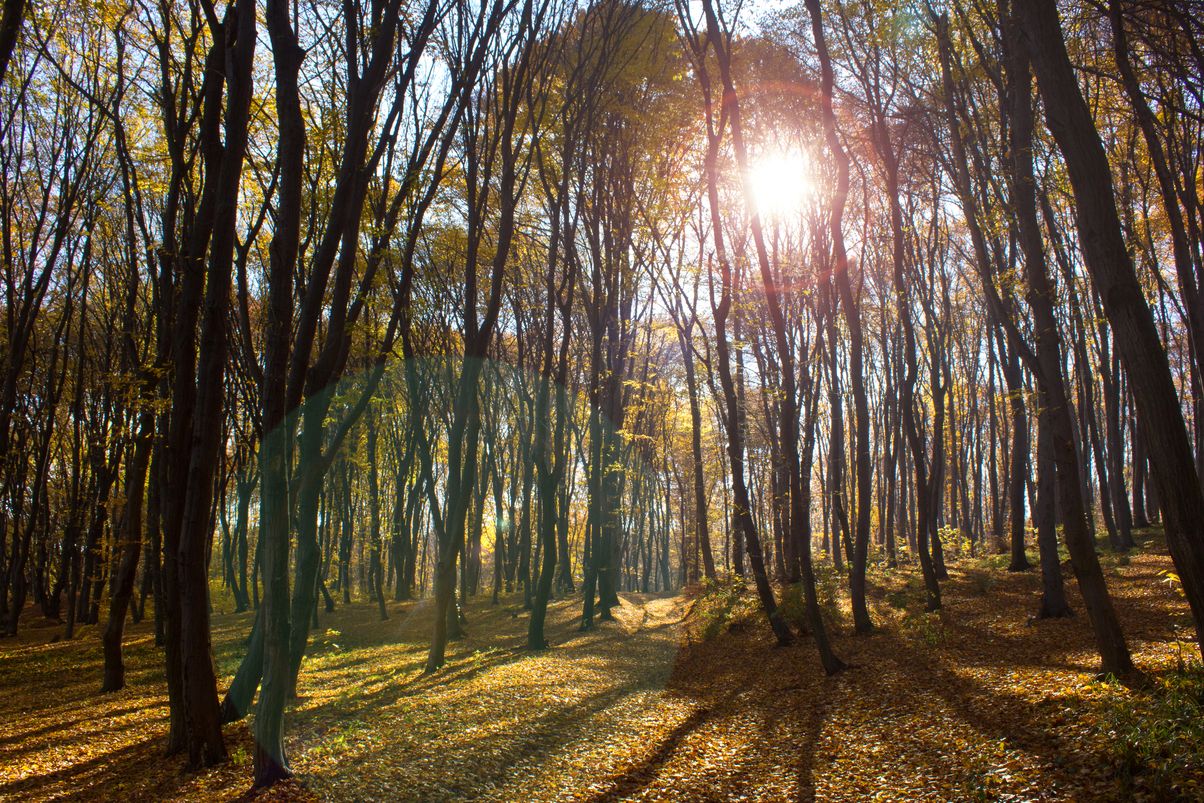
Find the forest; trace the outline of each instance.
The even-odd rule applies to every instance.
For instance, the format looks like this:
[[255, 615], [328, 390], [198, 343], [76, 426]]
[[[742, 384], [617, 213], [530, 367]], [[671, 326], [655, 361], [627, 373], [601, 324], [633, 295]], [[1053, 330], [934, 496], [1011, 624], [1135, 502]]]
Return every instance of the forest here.
[[0, 799], [347, 800], [1200, 800], [1204, 785], [1204, 12], [1184, 0], [0, 0], [0, 795]]

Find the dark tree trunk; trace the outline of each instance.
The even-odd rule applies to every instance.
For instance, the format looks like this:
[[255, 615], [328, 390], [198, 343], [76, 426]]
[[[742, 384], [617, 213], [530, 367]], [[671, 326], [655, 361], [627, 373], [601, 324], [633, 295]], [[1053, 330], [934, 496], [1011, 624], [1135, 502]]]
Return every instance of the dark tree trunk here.
[[1008, 487], [1010, 515], [1010, 543], [1011, 557], [1008, 570], [1014, 572], [1025, 571], [1032, 568], [1025, 551], [1025, 485], [1029, 471], [1029, 427], [1023, 399], [1024, 390], [1018, 356], [1015, 349], [1006, 349], [1003, 369], [1012, 416], [1012, 446]]
[[[1034, 363], [1041, 393], [1041, 428], [1048, 431], [1046, 448], [1056, 464], [1057, 497], [1063, 509], [1065, 539], [1101, 657], [1103, 669], [1123, 678], [1133, 675], [1133, 666], [1093, 545], [1082, 495], [1081, 474], [1074, 442], [1073, 419], [1063, 374], [1060, 339], [1053, 311], [1054, 288], [1050, 280], [1038, 221], [1032, 158], [1032, 123], [1029, 66], [1016, 22], [1009, 17], [1005, 38], [1008, 49], [1008, 70], [1007, 107], [1011, 124], [1011, 185], [1020, 243], [1025, 255], [1028, 304], [1033, 311], [1037, 345]], [[1069, 609], [1059, 588], [1061, 576], [1053, 577], [1056, 548], [1047, 534], [1041, 557], [1047, 594], [1040, 613], [1047, 616], [1061, 615]]]
[[121, 690], [125, 684], [121, 644], [125, 619], [133, 593], [136, 570], [142, 547], [143, 507], [147, 476], [153, 444], [154, 412], [148, 410], [139, 414], [139, 429], [127, 470], [126, 501], [121, 524], [122, 535], [119, 544], [118, 568], [111, 596], [108, 620], [103, 636], [104, 672], [101, 692], [111, 692]]
[[1058, 548], [1056, 528], [1055, 499], [1057, 486], [1053, 439], [1048, 412], [1038, 414], [1037, 477], [1037, 508], [1034, 512], [1042, 577], [1042, 598], [1038, 614], [1038, 618], [1058, 618], [1072, 615], [1072, 611], [1066, 598]]
[[[790, 485], [790, 518], [791, 536], [799, 546], [803, 586], [808, 622], [825, 672], [830, 675], [846, 667], [832, 650], [819, 606], [811, 556], [811, 543], [802, 543], [803, 520], [811, 514], [804, 507], [798, 437], [798, 396], [792, 345], [789, 340], [785, 318], [783, 289], [773, 274], [762, 232], [760, 218], [754, 207], [751, 226], [767, 306], [781, 368], [782, 388], [780, 438]], [[739, 98], [732, 80], [730, 38], [725, 39], [711, 0], [704, 0], [703, 5], [710, 40], [717, 54], [723, 86], [723, 105], [728, 111], [734, 147], [741, 174], [747, 178], [749, 169], [747, 150], [744, 143]], [[737, 514], [745, 517], [744, 527], [750, 560], [762, 602], [775, 627], [780, 643], [790, 638], [775, 604], [765, 571], [759, 540], [753, 527], [746, 492], [743, 499], [736, 498]], [[714, 224], [719, 225], [713, 163], [709, 169], [709, 193]], [[740, 408], [733, 408], [729, 400], [730, 433], [738, 430]], [[730, 454], [733, 464], [733, 476], [737, 475], [735, 463], [744, 457], [733, 449]], [[811, 0], [809, 7], [814, 21], [818, 19], [818, 0]], [[718, 233], [713, 233], [718, 251], [719, 245]], [[822, 43], [822, 29], [818, 37]]]
[[1016, 0], [1016, 8], [1039, 84], [1049, 128], [1064, 157], [1076, 201], [1077, 219], [1086, 265], [1099, 292], [1119, 352], [1127, 370], [1149, 451], [1166, 523], [1168, 545], [1193, 614], [1198, 642], [1204, 647], [1204, 501], [1181, 408], [1167, 358], [1122, 236], [1107, 157], [1066, 51], [1056, 7], [1041, 0]]
[[367, 415], [367, 464], [369, 487], [370, 533], [370, 572], [373, 578], [372, 586], [377, 603], [380, 620], [385, 621], [389, 619], [385, 598], [385, 580], [383, 571], [379, 479], [377, 460], [377, 424], [373, 412]]
[[289, 426], [285, 422], [293, 311], [292, 285], [299, 247], [305, 131], [299, 99], [298, 76], [304, 54], [293, 29], [288, 0], [272, 0], [267, 4], [266, 19], [274, 62], [280, 180], [275, 229], [269, 251], [263, 375], [261, 393], [262, 444], [260, 451], [260, 508], [259, 549], [264, 584], [262, 606], [258, 609], [247, 655], [231, 689], [225, 717], [244, 713], [262, 676], [260, 700], [252, 728], [255, 739], [253, 782], [256, 788], [267, 787], [291, 775], [284, 749], [283, 710], [289, 684], [290, 611], [288, 586], [290, 519], [288, 464], [290, 448]]
[[[710, 540], [704, 466], [701, 440], [702, 418], [700, 397], [698, 389], [692, 349], [684, 332], [679, 329], [679, 340], [685, 372], [691, 419], [691, 447], [694, 506], [694, 517], [695, 535], [693, 547], [701, 557], [703, 576], [708, 580], [715, 580], [716, 570]], [[688, 582], [696, 582], [697, 576], [688, 578]]]

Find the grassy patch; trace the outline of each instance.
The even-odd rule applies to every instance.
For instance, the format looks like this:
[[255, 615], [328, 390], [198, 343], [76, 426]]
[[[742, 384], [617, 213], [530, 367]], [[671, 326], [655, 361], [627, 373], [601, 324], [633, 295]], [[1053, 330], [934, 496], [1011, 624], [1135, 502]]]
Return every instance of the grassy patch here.
[[1204, 669], [1198, 663], [1181, 671], [1172, 671], [1154, 680], [1148, 689], [1131, 693], [1116, 683], [1104, 682], [1107, 692], [1098, 700], [1096, 715], [1099, 733], [1107, 747], [1109, 760], [1126, 793], [1151, 795], [1157, 799], [1198, 799], [1202, 791], [1198, 780], [1204, 772]]
[[885, 598], [888, 605], [895, 610], [904, 611], [923, 607], [925, 603], [925, 592], [922, 577], [917, 573], [907, 573], [901, 585], [886, 591]]
[[[965, 560], [963, 565], [969, 568], [980, 570], [986, 572], [1003, 572], [1007, 570], [1011, 562], [1010, 551], [1001, 553], [991, 553]], [[1034, 567], [1039, 565], [1039, 553], [1035, 550], [1026, 550], [1026, 556], [1029, 563]], [[1034, 533], [1030, 533], [1030, 540], [1034, 543], [1036, 537]]]

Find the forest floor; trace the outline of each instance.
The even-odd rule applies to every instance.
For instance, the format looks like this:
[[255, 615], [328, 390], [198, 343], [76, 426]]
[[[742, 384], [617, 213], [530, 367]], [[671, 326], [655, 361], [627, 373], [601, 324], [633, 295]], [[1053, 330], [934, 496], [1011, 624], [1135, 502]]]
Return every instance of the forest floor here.
[[[1097, 676], [1086, 615], [1036, 622], [1039, 573], [1007, 574], [995, 558], [951, 565], [941, 613], [923, 614], [921, 588], [913, 571], [873, 572], [871, 611], [878, 626], [870, 636], [855, 636], [834, 575], [824, 575], [820, 593], [835, 628], [834, 647], [852, 668], [825, 678], [809, 639], [776, 648], [750, 594], [729, 584], [681, 595], [625, 594], [615, 622], [578, 633], [579, 597], [554, 602], [548, 614], [549, 651], [525, 652], [526, 615], [514, 596], [494, 608], [485, 599], [468, 605], [469, 637], [453, 645], [447, 668], [430, 677], [421, 673], [430, 621], [427, 603], [390, 603], [387, 623], [367, 604], [344, 606], [322, 618], [302, 672], [300, 696], [287, 714], [288, 747], [297, 779], [266, 797], [277, 799], [398, 800], [1088, 800], [1204, 796], [1204, 766], [1200, 765], [1198, 655], [1186, 640], [1186, 606], [1164, 574], [1172, 568], [1163, 546], [1151, 539], [1131, 557], [1103, 556], [1116, 603], [1138, 665], [1152, 680], [1136, 692]], [[181, 760], [161, 757], [167, 720], [159, 654], [148, 623], [129, 628], [126, 690], [102, 696], [98, 629], [84, 627], [71, 642], [61, 640], [62, 628], [31, 613], [17, 639], [0, 640], [0, 799], [246, 799], [253, 745], [245, 722], [227, 726], [231, 762], [200, 773], [184, 773]], [[213, 617], [218, 668], [228, 680], [238, 663], [251, 615], [223, 613]], [[1143, 742], [1153, 727], [1161, 741]]]

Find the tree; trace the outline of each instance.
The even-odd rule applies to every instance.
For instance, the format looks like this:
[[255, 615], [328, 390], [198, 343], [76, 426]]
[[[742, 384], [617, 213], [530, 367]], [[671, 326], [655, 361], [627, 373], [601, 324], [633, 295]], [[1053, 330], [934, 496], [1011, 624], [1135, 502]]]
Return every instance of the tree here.
[[1204, 644], [1204, 546], [1199, 539], [1204, 518], [1204, 499], [1194, 465], [1183, 415], [1170, 373], [1169, 364], [1122, 236], [1107, 157], [1074, 76], [1055, 7], [1032, 0], [1016, 0], [1015, 7], [1040, 90], [1048, 126], [1065, 160], [1075, 198], [1077, 219], [1084, 258], [1115, 336], [1117, 348], [1128, 372], [1166, 518], [1168, 543], [1192, 610], [1198, 639]]

